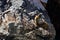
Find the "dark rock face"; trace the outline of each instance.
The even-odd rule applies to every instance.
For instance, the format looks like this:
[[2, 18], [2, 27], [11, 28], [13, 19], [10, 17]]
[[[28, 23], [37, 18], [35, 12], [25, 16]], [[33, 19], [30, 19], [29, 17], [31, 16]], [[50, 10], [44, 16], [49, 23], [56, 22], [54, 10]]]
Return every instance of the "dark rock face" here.
[[60, 27], [60, 2], [59, 4], [60, 0], [49, 0], [48, 3], [47, 9], [48, 11], [48, 15], [49, 15], [52, 22], [53, 23], [56, 30], [56, 40], [60, 40], [60, 31], [59, 33]]
[[37, 9], [34, 5], [30, 4], [31, 3], [27, 0], [26, 1], [20, 0], [15, 1], [17, 0], [11, 0], [8, 2], [11, 2], [12, 6], [9, 7], [7, 11], [6, 9], [3, 13], [2, 11], [3, 14], [0, 15], [2, 15], [1, 18], [2, 22], [1, 22], [0, 26], [2, 26], [4, 27], [1, 27], [0, 31], [1, 30], [3, 31], [1, 33], [4, 35], [9, 36], [5, 39], [7, 40], [10, 40], [11, 37], [13, 38], [11, 40], [53, 40], [55, 37], [56, 33], [52, 23], [51, 22], [48, 15], [47, 16], [47, 12], [43, 11], [43, 12]]

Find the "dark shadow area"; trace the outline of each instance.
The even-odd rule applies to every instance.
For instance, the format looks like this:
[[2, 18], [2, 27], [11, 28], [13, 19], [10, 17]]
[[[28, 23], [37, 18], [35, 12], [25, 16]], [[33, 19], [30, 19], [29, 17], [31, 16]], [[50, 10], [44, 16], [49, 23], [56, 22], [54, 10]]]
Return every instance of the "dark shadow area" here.
[[7, 0], [0, 0], [0, 10], [3, 12], [9, 8], [12, 4], [11, 4], [10, 0], [7, 2]]
[[59, 0], [49, 0], [47, 6], [48, 15], [49, 15], [52, 22], [53, 23], [56, 30], [56, 40], [60, 40], [60, 13], [59, 15], [60, 11], [60, 4]]

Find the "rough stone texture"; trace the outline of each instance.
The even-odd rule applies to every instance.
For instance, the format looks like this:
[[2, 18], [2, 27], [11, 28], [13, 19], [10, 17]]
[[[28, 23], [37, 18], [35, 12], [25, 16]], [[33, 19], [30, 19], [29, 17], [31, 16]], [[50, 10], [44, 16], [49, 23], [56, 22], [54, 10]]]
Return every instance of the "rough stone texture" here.
[[[9, 36], [13, 36], [15, 37], [11, 40], [53, 40], [55, 36], [56, 32], [55, 34], [55, 30], [53, 26], [50, 21], [49, 16], [48, 18], [47, 12], [43, 12], [45, 11], [41, 12], [38, 10], [37, 9], [37, 8], [29, 3], [30, 2], [26, 0], [26, 1], [19, 0], [15, 1], [17, 0], [11, 0], [12, 6], [9, 6], [11, 7], [7, 10], [1, 13], [1, 16], [0, 21], [1, 19], [0, 25], [1, 29], [0, 30], [3, 30], [1, 31], [0, 32], [1, 33], [3, 34], [1, 35], [7, 35], [9, 37]], [[9, 38], [7, 38], [7, 40], [9, 40]], [[10, 0], [8, 0], [8, 1], [9, 1]], [[2, 28], [2, 26], [3, 26], [3, 27]]]

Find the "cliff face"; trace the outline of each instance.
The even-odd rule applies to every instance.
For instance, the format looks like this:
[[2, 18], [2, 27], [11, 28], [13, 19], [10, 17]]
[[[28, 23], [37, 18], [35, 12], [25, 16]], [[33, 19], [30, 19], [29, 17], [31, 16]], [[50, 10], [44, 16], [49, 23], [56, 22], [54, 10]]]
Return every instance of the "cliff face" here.
[[48, 13], [49, 17], [50, 16], [52, 23], [53, 23], [56, 30], [57, 35], [56, 36], [56, 40], [60, 40], [60, 39], [59, 35], [60, 37], [60, 31], [59, 33], [60, 27], [60, 0], [49, 0], [48, 3], [47, 9]]
[[[5, 2], [7, 3], [7, 6], [8, 8], [6, 10], [4, 10], [5, 9], [5, 6], [6, 4], [4, 5], [4, 9], [3, 9], [4, 11], [1, 10], [0, 15], [1, 15], [0, 20], [1, 22], [0, 22], [0, 27], [2, 28], [0, 30], [2, 30], [0, 31], [1, 34], [4, 35], [8, 36], [7, 40], [9, 39], [9, 36], [14, 36], [14, 38], [12, 40], [17, 40], [18, 39], [18, 40], [53, 40], [55, 38], [55, 35], [56, 35], [55, 29], [54, 29], [53, 24], [51, 23], [49, 16], [48, 16], [46, 11], [41, 11], [37, 9], [38, 8], [31, 4], [28, 0], [24, 1], [23, 0], [17, 0], [17, 1], [16, 0], [6, 0]], [[1, 4], [1, 6], [5, 3], [1, 1], [2, 2]], [[11, 2], [11, 4], [9, 4]], [[8, 6], [8, 5], [10, 5]], [[3, 3], [3, 4], [2, 4]], [[12, 5], [11, 5], [12, 4]], [[1, 7], [0, 7], [1, 8]], [[2, 38], [1, 39], [2, 39]]]

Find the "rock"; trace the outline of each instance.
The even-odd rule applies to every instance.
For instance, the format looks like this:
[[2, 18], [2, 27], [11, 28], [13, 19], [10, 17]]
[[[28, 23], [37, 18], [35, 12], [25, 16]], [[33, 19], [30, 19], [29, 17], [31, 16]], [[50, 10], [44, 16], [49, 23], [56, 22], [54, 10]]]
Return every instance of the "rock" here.
[[[2, 34], [3, 32], [3, 35], [7, 34], [5, 35], [9, 34], [7, 35], [10, 36], [8, 35], [13, 36], [15, 37], [11, 40], [53, 40], [55, 36], [55, 30], [51, 22], [50, 21], [49, 16], [46, 15], [47, 12], [43, 12], [45, 11], [41, 12], [33, 5], [31, 4], [30, 3], [28, 0], [24, 1], [26, 0], [22, 1], [24, 0], [16, 0], [18, 1], [14, 0], [11, 0], [12, 6], [9, 6], [11, 7], [7, 10], [1, 13], [4, 13], [0, 15], [2, 15], [1, 18], [1, 23], [0, 21], [1, 25], [0, 24], [1, 30], [0, 28], [1, 32]], [[3, 30], [4, 28], [5, 30]], [[6, 39], [8, 40], [8, 38]], [[10, 0], [8, 0], [8, 1], [9, 1]], [[26, 1], [27, 1], [27, 2], [26, 3]], [[28, 4], [28, 2], [29, 2], [29, 3]], [[5, 28], [6, 28], [7, 29], [5, 29]]]
[[8, 9], [11, 5], [11, 4], [10, 0], [0, 0], [0, 11], [3, 12]]

